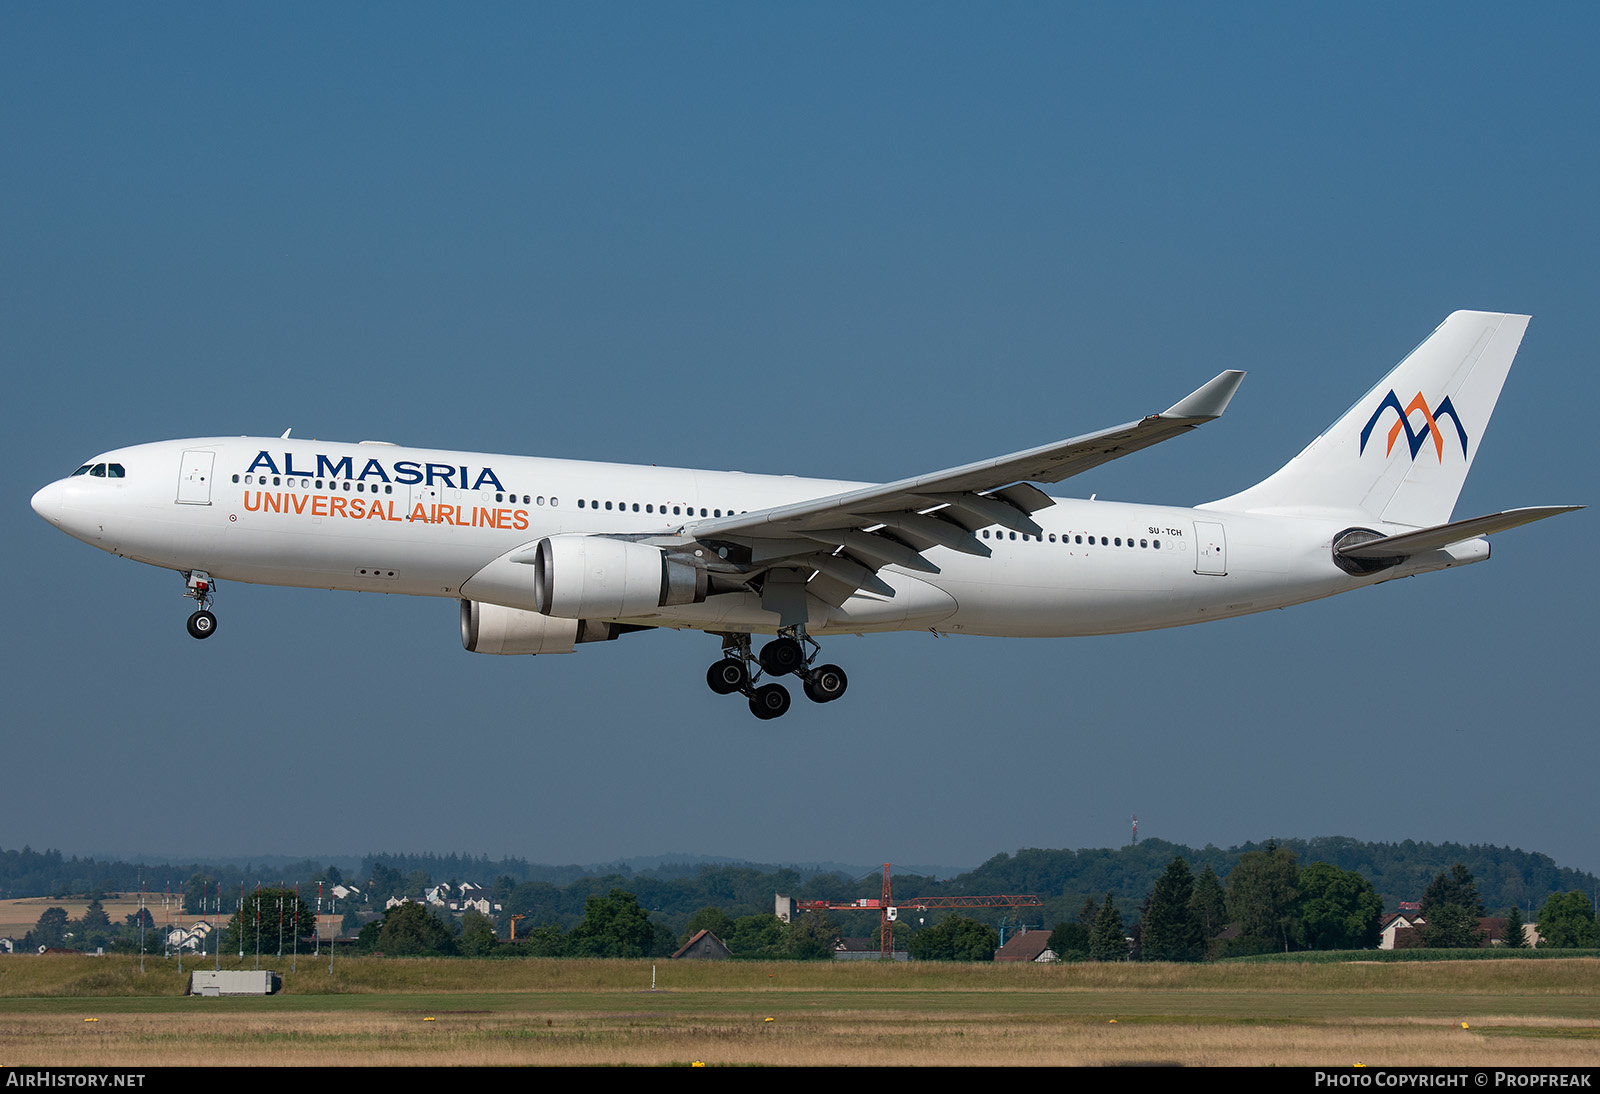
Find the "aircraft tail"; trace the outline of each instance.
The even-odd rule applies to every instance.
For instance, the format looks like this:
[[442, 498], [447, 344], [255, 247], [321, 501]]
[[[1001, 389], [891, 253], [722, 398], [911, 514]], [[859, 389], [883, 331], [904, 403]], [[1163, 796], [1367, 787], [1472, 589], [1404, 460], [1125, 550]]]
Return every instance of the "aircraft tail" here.
[[1328, 513], [1423, 528], [1448, 522], [1530, 317], [1459, 310], [1448, 317], [1432, 334], [1338, 420], [1279, 471], [1254, 487], [1199, 508], [1309, 516]]

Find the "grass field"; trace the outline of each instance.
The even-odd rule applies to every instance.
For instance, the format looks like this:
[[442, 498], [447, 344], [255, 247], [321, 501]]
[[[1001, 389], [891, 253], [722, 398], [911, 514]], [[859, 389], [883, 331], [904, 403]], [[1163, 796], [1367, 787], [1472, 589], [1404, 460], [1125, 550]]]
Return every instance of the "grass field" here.
[[939, 1065], [1164, 1063], [1317, 1065], [1600, 1066], [1600, 959], [1437, 962], [1420, 964], [967, 966], [655, 962], [637, 961], [337, 959], [330, 977], [326, 961], [270, 962], [284, 974], [284, 992], [260, 1000], [187, 998], [175, 961], [149, 961], [142, 975], [135, 957], [0, 957], [0, 1062], [15, 1066], [527, 1064], [804, 1064]]

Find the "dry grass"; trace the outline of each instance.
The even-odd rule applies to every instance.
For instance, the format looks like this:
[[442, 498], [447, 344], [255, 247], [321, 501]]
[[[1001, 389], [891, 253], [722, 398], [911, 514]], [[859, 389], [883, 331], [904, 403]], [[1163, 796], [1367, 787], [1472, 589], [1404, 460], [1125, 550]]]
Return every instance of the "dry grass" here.
[[659, 1065], [688, 1063], [790, 1065], [854, 1064], [908, 1066], [1042, 1064], [1320, 1065], [1595, 1066], [1600, 1060], [1600, 1039], [1593, 1023], [1499, 1016], [1463, 1031], [1458, 1023], [1417, 1019], [1222, 1021], [1174, 1017], [1118, 1021], [1076, 1016], [979, 1015], [950, 1020], [901, 1009], [839, 1010], [769, 1016], [747, 1013], [684, 1017], [633, 1012], [551, 1011], [532, 1009], [486, 1014], [400, 1012], [385, 1014], [288, 1011], [277, 1015], [214, 1012], [114, 1015], [90, 1023], [75, 1015], [10, 1015], [0, 1036], [0, 1057], [17, 1066], [337, 1065]]
[[[18, 899], [0, 900], [0, 936], [21, 937], [34, 928], [40, 916], [50, 907], [62, 907], [71, 919], [80, 919], [90, 902], [77, 898], [59, 898], [31, 897]], [[139, 894], [112, 894], [103, 899], [102, 906], [112, 923], [122, 923], [127, 915], [135, 914], [139, 908]], [[158, 925], [166, 921], [162, 893], [146, 893], [145, 903]], [[175, 919], [178, 915], [176, 899], [172, 897], [172, 914]], [[184, 924], [192, 922], [197, 916], [182, 915]]]
[[649, 991], [651, 962], [342, 960], [327, 968], [303, 959], [282, 995], [265, 999], [186, 999], [174, 965], [157, 961], [140, 977], [136, 958], [0, 958], [0, 1060], [26, 1066], [536, 1064], [823, 1064], [934, 1065], [1073, 1064], [1580, 1066], [1600, 1066], [1600, 961], [1500, 961], [1405, 965], [992, 967], [657, 963], [661, 991]]

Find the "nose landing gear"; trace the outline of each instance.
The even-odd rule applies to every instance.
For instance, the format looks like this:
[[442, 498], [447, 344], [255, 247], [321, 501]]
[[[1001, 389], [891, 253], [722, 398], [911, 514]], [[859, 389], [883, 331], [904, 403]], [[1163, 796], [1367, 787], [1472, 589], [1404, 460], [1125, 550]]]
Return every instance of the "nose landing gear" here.
[[217, 619], [213, 612], [209, 610], [214, 592], [214, 584], [207, 573], [200, 571], [189, 571], [186, 575], [186, 587], [185, 596], [196, 601], [199, 608], [189, 616], [187, 622], [187, 630], [192, 637], [202, 640], [209, 637], [216, 631]]
[[787, 712], [791, 704], [789, 692], [779, 683], [770, 683], [757, 687], [754, 682], [764, 676], [794, 675], [802, 679], [805, 695], [817, 704], [830, 702], [842, 697], [849, 683], [843, 668], [832, 664], [812, 667], [821, 647], [799, 625], [780, 632], [778, 637], [763, 646], [758, 657], [752, 654], [750, 634], [722, 634], [724, 658], [708, 668], [707, 685], [718, 694], [740, 693], [747, 697], [752, 714], [762, 720], [777, 718]]

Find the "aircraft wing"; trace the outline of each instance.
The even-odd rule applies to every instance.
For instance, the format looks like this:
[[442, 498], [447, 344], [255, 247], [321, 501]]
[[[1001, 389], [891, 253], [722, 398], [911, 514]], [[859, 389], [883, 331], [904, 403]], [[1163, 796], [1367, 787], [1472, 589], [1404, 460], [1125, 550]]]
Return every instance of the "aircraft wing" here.
[[1054, 483], [1181, 434], [1220, 416], [1245, 375], [1241, 370], [1222, 373], [1162, 413], [1086, 435], [895, 482], [747, 513], [685, 524], [683, 532], [697, 540], [738, 544], [751, 550], [750, 568], [800, 569], [812, 573], [807, 590], [836, 606], [860, 589], [891, 597], [894, 589], [875, 575], [879, 567], [892, 564], [927, 573], [940, 572], [922, 553], [937, 545], [983, 557], [991, 552], [971, 533], [990, 524], [1037, 536], [1042, 531], [1029, 515], [1054, 503], [1030, 482]]

